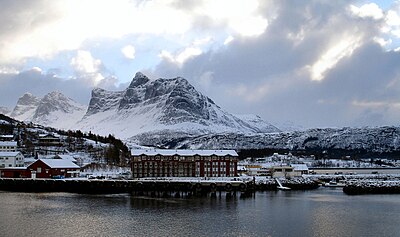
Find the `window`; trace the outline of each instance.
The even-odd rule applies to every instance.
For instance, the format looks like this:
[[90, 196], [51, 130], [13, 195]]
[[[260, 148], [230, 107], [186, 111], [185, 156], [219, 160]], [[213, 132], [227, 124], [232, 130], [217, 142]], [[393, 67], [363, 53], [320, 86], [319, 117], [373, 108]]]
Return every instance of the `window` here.
[[41, 167], [37, 167], [37, 173], [41, 173]]

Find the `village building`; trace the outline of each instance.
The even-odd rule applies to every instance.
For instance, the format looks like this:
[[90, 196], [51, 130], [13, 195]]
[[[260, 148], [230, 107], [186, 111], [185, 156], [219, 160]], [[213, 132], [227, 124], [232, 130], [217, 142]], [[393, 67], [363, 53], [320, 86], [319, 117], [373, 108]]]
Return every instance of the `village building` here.
[[39, 137], [37, 145], [40, 146], [62, 146], [61, 140], [59, 136], [60, 135], [50, 134], [39, 134]]
[[13, 141], [0, 141], [0, 152], [16, 152], [17, 150], [17, 142]]
[[11, 167], [23, 167], [24, 165], [24, 157], [22, 153], [21, 152], [13, 151], [5, 151], [0, 152], [0, 168]]
[[22, 167], [6, 168], [0, 169], [0, 176], [4, 178], [38, 178], [63, 178], [78, 177], [80, 172], [80, 167], [72, 162], [67, 160], [57, 159], [38, 159], [27, 167]]
[[288, 165], [284, 165], [280, 166], [275, 166], [271, 167], [271, 174], [273, 178], [278, 178], [285, 177], [283, 178], [293, 177], [294, 175], [293, 171], [293, 167], [292, 167]]
[[71, 161], [59, 159], [40, 159], [28, 166], [28, 170], [30, 171], [32, 178], [61, 178], [78, 177], [80, 172], [80, 167]]
[[238, 154], [233, 150], [177, 150], [155, 149], [149, 149], [145, 150], [131, 150], [132, 157], [131, 168], [133, 178], [148, 177], [232, 177], [237, 176], [237, 168]]
[[76, 164], [77, 164], [77, 160], [71, 155], [67, 154], [56, 154], [54, 157], [54, 159], [58, 159], [67, 160], [72, 162]]
[[0, 141], [13, 141], [14, 137], [14, 135], [8, 134], [4, 135], [0, 135]]
[[309, 174], [309, 170], [307, 165], [305, 164], [291, 164], [291, 167], [293, 167], [293, 171], [295, 174], [295, 176], [300, 176], [304, 174]]

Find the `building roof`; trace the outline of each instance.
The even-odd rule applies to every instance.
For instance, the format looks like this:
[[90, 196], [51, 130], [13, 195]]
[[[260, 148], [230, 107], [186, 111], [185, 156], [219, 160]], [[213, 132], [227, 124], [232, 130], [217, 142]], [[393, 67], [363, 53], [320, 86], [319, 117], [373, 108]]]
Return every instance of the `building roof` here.
[[59, 154], [55, 155], [56, 159], [58, 157], [63, 160], [68, 160], [73, 162], [77, 162], [77, 161], [73, 156], [66, 154]]
[[0, 137], [5, 138], [12, 138], [15, 136], [11, 135], [0, 135]]
[[305, 171], [309, 170], [306, 164], [291, 164], [291, 165], [294, 169], [294, 171]]
[[0, 152], [0, 157], [14, 157], [18, 155], [19, 154], [21, 154], [21, 152]]
[[40, 159], [37, 161], [33, 163], [35, 163], [39, 161], [41, 161], [51, 168], [80, 168], [79, 166], [72, 162], [68, 160], [58, 159]]
[[28, 167], [3, 167], [5, 168], [1, 168], [1, 170], [27, 170]]
[[238, 155], [235, 150], [198, 150], [170, 149], [135, 149], [131, 150], [131, 155], [142, 155], [153, 156], [157, 155], [168, 156], [172, 156], [176, 155], [181, 156], [192, 156], [196, 155], [203, 156], [210, 156], [214, 155], [219, 156], [238, 156]]
[[55, 134], [39, 134], [39, 138], [59, 138], [59, 135]]
[[17, 142], [15, 141], [0, 141], [0, 146], [17, 146]]

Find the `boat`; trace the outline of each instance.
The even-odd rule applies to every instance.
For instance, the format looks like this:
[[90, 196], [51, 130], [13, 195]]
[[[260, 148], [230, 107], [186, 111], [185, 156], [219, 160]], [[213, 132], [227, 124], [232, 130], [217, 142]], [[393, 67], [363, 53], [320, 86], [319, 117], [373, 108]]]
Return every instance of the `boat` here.
[[337, 182], [333, 180], [329, 181], [331, 182], [325, 183], [325, 185], [323, 186], [328, 187], [344, 187], [345, 185], [345, 183], [339, 182]]

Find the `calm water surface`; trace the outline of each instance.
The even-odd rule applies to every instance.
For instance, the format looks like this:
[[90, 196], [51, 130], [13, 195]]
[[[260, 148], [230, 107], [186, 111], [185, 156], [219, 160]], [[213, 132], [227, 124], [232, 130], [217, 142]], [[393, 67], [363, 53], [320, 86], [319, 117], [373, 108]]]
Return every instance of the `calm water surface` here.
[[216, 198], [179, 198], [163, 199], [143, 197], [133, 197], [129, 195], [84, 195], [65, 193], [43, 193], [39, 194], [0, 192], [0, 236], [400, 236], [400, 195], [381, 195], [347, 196], [339, 189], [320, 188], [312, 191], [266, 192], [258, 193], [252, 198], [241, 199], [237, 197], [227, 200], [224, 195]]

